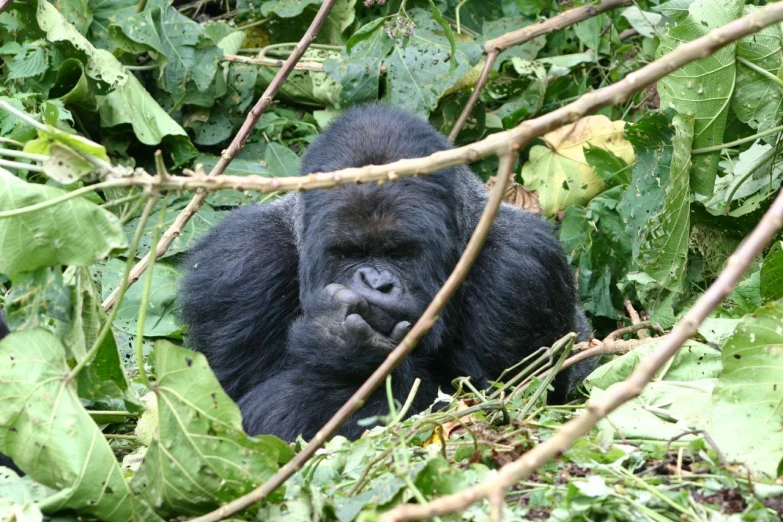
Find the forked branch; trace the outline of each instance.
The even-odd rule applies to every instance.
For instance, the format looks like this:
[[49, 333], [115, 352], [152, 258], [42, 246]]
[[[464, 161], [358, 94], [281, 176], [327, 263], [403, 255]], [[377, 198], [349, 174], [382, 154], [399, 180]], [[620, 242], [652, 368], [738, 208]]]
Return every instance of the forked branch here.
[[638, 396], [658, 371], [697, 330], [706, 317], [732, 292], [739, 279], [783, 225], [783, 193], [781, 193], [750, 235], [732, 255], [718, 278], [699, 299], [668, 335], [660, 339], [660, 343], [654, 351], [640, 363], [626, 381], [610, 389], [600, 400], [588, 401], [585, 412], [566, 423], [549, 439], [539, 444], [515, 461], [505, 466], [492, 478], [456, 494], [444, 496], [420, 505], [406, 504], [398, 506], [381, 516], [381, 522], [394, 522], [419, 520], [461, 511], [482, 499], [491, 500], [500, 492], [505, 492], [519, 481], [528, 477], [543, 464], [567, 451], [577, 439], [591, 430], [598, 422], [624, 403]]
[[[429, 172], [466, 162], [460, 160], [465, 153], [479, 157], [500, 153], [501, 159], [497, 181], [480, 221], [466, 249], [449, 278], [404, 341], [393, 350], [384, 362], [313, 438], [307, 446], [265, 483], [255, 490], [193, 521], [198, 522], [216, 522], [266, 498], [307, 462], [414, 347], [435, 322], [438, 314], [467, 274], [478, 254], [503, 196], [513, 166], [514, 156], [511, 151], [519, 149], [530, 140], [599, 108], [624, 101], [669, 73], [693, 61], [709, 56], [721, 47], [783, 20], [783, 2], [768, 5], [696, 40], [679, 46], [675, 51], [631, 74], [620, 82], [583, 96], [573, 103], [538, 119], [529, 121], [512, 130], [494, 135], [472, 146], [440, 152], [426, 158], [399, 161], [389, 165], [370, 167], [383, 175]], [[496, 479], [475, 486], [457, 495], [450, 495], [422, 505], [401, 505], [383, 516], [386, 521], [421, 519], [458, 511], [483, 498], [488, 498], [497, 491], [506, 489], [570, 446], [578, 438], [619, 405], [638, 394], [661, 365], [672, 356], [683, 342], [695, 333], [700, 322], [731, 290], [750, 263], [783, 224], [783, 193], [778, 198], [749, 238], [730, 259], [723, 273], [656, 349], [618, 390], [601, 401], [589, 404], [585, 414], [569, 422], [549, 441], [538, 446], [513, 463], [501, 469]]]
[[[336, 0], [324, 0], [312, 22], [303, 36], [274, 78], [249, 113], [240, 129], [226, 150], [222, 152], [219, 160], [207, 176], [213, 177], [223, 174], [229, 164], [234, 158], [245, 143], [259, 119], [313, 40], [321, 26], [326, 19]], [[165, 253], [172, 242], [178, 237], [189, 220], [201, 207], [207, 196], [207, 192], [199, 190], [180, 213], [172, 224], [161, 237], [155, 252], [150, 251], [132, 269], [127, 284], [129, 286], [135, 283], [148, 267], [152, 255], [159, 257]], [[115, 304], [120, 291], [118, 286], [101, 304], [106, 311]]]
[[468, 101], [448, 137], [450, 141], [454, 141], [467, 120], [483, 88], [486, 84], [493, 65], [500, 53], [509, 48], [529, 41], [539, 36], [546, 35], [616, 8], [631, 5], [632, 0], [603, 0], [597, 4], [590, 4], [578, 7], [562, 12], [554, 17], [506, 34], [486, 42], [484, 46], [486, 57], [485, 64], [479, 79]]

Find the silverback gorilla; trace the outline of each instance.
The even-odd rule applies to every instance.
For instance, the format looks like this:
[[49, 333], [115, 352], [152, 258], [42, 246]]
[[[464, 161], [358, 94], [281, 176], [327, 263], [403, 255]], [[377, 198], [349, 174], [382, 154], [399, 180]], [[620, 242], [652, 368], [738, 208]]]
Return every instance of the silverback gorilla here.
[[[385, 358], [425, 309], [458, 261], [487, 201], [486, 189], [467, 167], [460, 166], [383, 185], [354, 185], [289, 195], [273, 204], [247, 206], [236, 210], [204, 237], [190, 255], [180, 297], [191, 346], [204, 353], [225, 390], [239, 404], [248, 434], [273, 434], [287, 440], [312, 437]], [[404, 401], [416, 376], [423, 381], [410, 413], [426, 409], [435, 400], [438, 387], [448, 390], [454, 377], [469, 376], [481, 387], [539, 347], [548, 346], [568, 332], [578, 332], [582, 341], [588, 337], [588, 325], [577, 303], [572, 274], [551, 226], [540, 217], [503, 204], [474, 268], [431, 330], [393, 374], [394, 399]], [[306, 151], [301, 161], [301, 174], [390, 163], [400, 159], [426, 156], [451, 146], [430, 124], [408, 113], [375, 104], [355, 107], [334, 120]], [[355, 421], [389, 412], [384, 389], [378, 390], [340, 431], [353, 440], [365, 430]], [[558, 375], [552, 400], [561, 401], [573, 383], [584, 376], [586, 366]]]

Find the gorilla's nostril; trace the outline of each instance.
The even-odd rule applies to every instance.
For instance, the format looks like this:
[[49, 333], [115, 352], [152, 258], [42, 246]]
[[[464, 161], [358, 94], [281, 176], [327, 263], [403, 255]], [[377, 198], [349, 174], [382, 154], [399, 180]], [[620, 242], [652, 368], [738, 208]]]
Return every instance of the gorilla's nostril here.
[[376, 286], [375, 289], [382, 293], [391, 293], [394, 288], [394, 284], [391, 282], [386, 282]]

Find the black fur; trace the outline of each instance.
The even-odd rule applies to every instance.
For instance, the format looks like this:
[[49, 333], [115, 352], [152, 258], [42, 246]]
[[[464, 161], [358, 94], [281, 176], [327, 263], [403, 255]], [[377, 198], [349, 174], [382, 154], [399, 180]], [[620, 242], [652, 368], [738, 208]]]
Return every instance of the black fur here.
[[[190, 255], [181, 293], [183, 317], [189, 328], [189, 344], [205, 354], [225, 390], [240, 404], [246, 429], [250, 434], [270, 433], [292, 441], [299, 433], [310, 439], [380, 363], [404, 333], [407, 325], [416, 321], [454, 267], [478, 221], [488, 196], [485, 189], [467, 167], [459, 166], [385, 185], [349, 186], [290, 195], [274, 204], [241, 207], [210, 232]], [[546, 220], [503, 204], [475, 266], [428, 334], [393, 374], [394, 398], [403, 402], [416, 376], [423, 381], [411, 413], [423, 410], [435, 400], [437, 387], [448, 389], [454, 377], [468, 376], [481, 387], [537, 348], [549, 345], [568, 332], [579, 332], [581, 341], [588, 337], [588, 325], [577, 305], [573, 277], [563, 252]], [[309, 148], [302, 159], [301, 174], [392, 162], [400, 159], [425, 156], [451, 147], [425, 120], [378, 104], [353, 108], [335, 120]], [[357, 419], [388, 413], [384, 389], [377, 391], [340, 433], [354, 439], [364, 431]], [[558, 376], [554, 400], [563, 400], [574, 377], [566, 372]]]

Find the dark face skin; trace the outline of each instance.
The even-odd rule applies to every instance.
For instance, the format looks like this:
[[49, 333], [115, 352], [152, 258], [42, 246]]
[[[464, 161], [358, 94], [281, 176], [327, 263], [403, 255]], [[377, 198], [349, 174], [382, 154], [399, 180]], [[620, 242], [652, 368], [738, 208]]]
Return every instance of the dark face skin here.
[[[305, 317], [311, 317], [332, 335], [346, 341], [368, 345], [386, 352], [400, 342], [410, 327], [421, 315], [447, 277], [459, 254], [454, 247], [455, 224], [443, 210], [450, 194], [435, 183], [409, 179], [406, 184], [386, 186], [353, 186], [334, 191], [310, 193], [303, 198], [308, 218], [304, 225], [303, 244], [311, 249], [304, 254], [311, 261], [299, 271], [303, 282], [301, 300]], [[411, 198], [412, 191], [429, 193], [429, 197]]]

